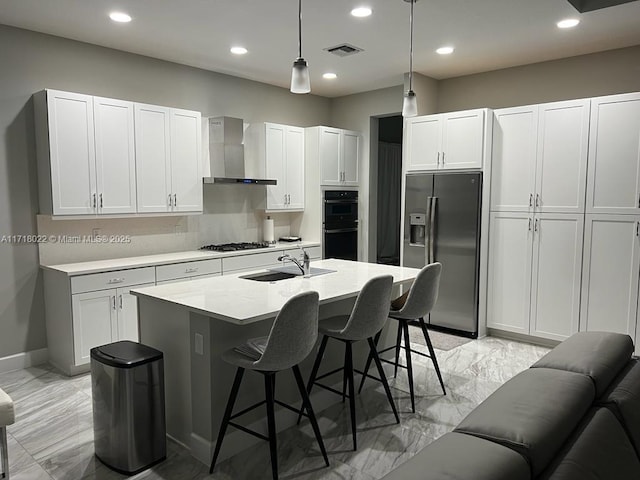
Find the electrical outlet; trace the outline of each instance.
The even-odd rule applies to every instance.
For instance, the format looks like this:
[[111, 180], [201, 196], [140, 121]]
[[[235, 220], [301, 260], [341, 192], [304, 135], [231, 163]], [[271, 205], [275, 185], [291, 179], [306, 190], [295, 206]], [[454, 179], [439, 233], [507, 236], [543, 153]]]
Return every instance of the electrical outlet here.
[[203, 335], [199, 333], [195, 333], [195, 343], [194, 347], [195, 353], [199, 355], [203, 355], [204, 346], [204, 342]]

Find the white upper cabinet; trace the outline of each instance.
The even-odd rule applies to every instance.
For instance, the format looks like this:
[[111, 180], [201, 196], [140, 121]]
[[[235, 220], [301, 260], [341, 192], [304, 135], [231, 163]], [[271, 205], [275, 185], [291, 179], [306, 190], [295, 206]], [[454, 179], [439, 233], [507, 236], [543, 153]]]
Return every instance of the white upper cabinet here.
[[40, 212], [55, 215], [115, 215], [164, 212], [202, 212], [201, 140], [200, 113], [134, 103], [125, 101], [46, 89], [34, 95], [40, 200]]
[[539, 105], [539, 113], [538, 140], [536, 170], [536, 183], [534, 205], [536, 211], [548, 213], [579, 213], [584, 212], [585, 199], [590, 103], [588, 99]]
[[525, 106], [498, 110], [494, 111], [494, 118], [492, 152], [492, 178], [491, 211], [511, 211], [530, 212], [533, 206], [533, 194], [535, 187], [536, 150], [537, 142], [538, 112], [537, 106]]
[[595, 98], [591, 100], [591, 116], [589, 150], [589, 165], [587, 195], [587, 213], [640, 214], [640, 93]]
[[134, 110], [132, 102], [97, 97], [93, 97], [95, 132], [97, 200], [99, 213], [107, 214], [136, 213], [136, 182], [134, 128]]
[[135, 104], [135, 127], [136, 135], [135, 139], [136, 159], [138, 212], [150, 213], [165, 212], [170, 211], [173, 203], [171, 195], [170, 129], [170, 108], [151, 105]]
[[358, 175], [360, 148], [360, 136], [358, 132], [329, 127], [312, 127], [307, 130], [309, 135], [319, 135], [317, 156], [320, 166], [321, 185], [358, 186]]
[[171, 180], [173, 199], [173, 212], [197, 212], [203, 209], [201, 142], [201, 112], [171, 109], [170, 121], [171, 141]]
[[202, 212], [202, 178], [200, 113], [196, 112], [135, 103], [136, 155], [138, 211], [147, 213], [162, 212]]
[[638, 282], [640, 270], [640, 215], [616, 215], [586, 214], [584, 262], [580, 331], [608, 331], [629, 334], [633, 339], [636, 331], [636, 314], [638, 298]]
[[482, 109], [473, 110], [417, 117], [409, 119], [405, 123], [406, 134], [405, 139], [405, 163], [407, 171], [420, 171], [444, 169], [481, 169], [483, 164], [486, 130], [485, 126], [486, 110]]
[[260, 177], [272, 179], [276, 179], [278, 184], [266, 186], [266, 210], [304, 210], [304, 190], [305, 132], [303, 128], [292, 126], [270, 123], [252, 124], [247, 131], [247, 139], [245, 143], [245, 151], [246, 165], [251, 165], [255, 173]]
[[41, 213], [49, 213], [55, 215], [83, 215], [136, 213], [133, 103], [119, 100], [51, 90], [38, 93], [34, 98], [36, 113]]
[[495, 211], [509, 211], [559, 213], [578, 213], [584, 211], [589, 121], [589, 100], [578, 100], [565, 102], [501, 109], [494, 112], [491, 209]]

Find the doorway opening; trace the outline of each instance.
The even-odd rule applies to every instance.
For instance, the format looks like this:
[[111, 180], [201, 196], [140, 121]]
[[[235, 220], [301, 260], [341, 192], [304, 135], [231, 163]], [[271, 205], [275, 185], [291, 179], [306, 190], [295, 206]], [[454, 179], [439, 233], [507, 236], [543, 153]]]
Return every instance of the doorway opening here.
[[403, 119], [401, 115], [378, 118], [377, 193], [377, 202], [376, 262], [381, 264], [400, 265], [400, 232], [401, 210], [402, 160]]

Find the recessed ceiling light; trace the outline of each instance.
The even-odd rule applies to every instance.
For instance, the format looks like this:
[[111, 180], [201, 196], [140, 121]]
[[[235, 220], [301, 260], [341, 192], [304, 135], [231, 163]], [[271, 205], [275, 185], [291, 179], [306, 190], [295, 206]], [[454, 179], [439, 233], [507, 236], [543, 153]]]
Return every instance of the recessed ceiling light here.
[[441, 55], [447, 55], [453, 53], [454, 49], [454, 47], [449, 46], [445, 46], [437, 49], [436, 52], [437, 53]]
[[240, 46], [233, 46], [235, 47], [231, 47], [230, 52], [237, 55], [243, 55], [247, 53], [249, 51], [245, 48]]
[[338, 76], [334, 73], [328, 72], [323, 74], [323, 78], [328, 79], [336, 79], [337, 77]]
[[357, 17], [367, 17], [371, 15], [372, 13], [372, 9], [368, 7], [359, 7], [352, 9], [351, 14], [352, 16]]
[[131, 21], [132, 20], [131, 16], [123, 12], [111, 12], [109, 15], [110, 19], [116, 22], [123, 23], [127, 23]]
[[580, 20], [572, 18], [568, 19], [565, 19], [557, 23], [558, 28], [564, 29], [576, 27], [580, 22]]

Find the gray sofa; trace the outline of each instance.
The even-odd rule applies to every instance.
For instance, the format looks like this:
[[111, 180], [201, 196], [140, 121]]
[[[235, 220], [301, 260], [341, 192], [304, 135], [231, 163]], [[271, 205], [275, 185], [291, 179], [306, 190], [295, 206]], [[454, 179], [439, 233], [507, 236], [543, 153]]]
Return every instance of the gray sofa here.
[[630, 336], [603, 332], [581, 332], [563, 342], [528, 369], [509, 380], [468, 415], [454, 430], [433, 442], [411, 459], [387, 475], [383, 480], [640, 480], [640, 360], [632, 358], [633, 344]]

